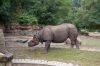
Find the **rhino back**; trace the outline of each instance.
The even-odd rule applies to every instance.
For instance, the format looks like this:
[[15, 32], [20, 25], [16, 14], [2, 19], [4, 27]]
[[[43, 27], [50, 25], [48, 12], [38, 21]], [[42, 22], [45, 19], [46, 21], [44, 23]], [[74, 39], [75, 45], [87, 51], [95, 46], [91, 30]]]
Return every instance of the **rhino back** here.
[[41, 40], [44, 41], [52, 41], [52, 33], [50, 29], [50, 26], [47, 26], [43, 28], [40, 32]]
[[[48, 26], [44, 27], [41, 31], [41, 36], [43, 41], [48, 41], [46, 40], [51, 41], [55, 43], [59, 43], [63, 42], [70, 36], [69, 33], [71, 33], [71, 36], [75, 34], [76, 35], [77, 34], [77, 30], [74, 25], [65, 23], [60, 25], [54, 26]], [[75, 33], [74, 34], [74, 32], [75, 32]]]

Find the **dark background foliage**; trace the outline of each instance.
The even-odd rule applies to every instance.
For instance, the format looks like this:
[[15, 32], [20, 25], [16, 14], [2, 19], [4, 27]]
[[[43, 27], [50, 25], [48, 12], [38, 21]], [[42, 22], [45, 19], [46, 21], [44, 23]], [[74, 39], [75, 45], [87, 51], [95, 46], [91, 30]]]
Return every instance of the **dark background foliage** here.
[[19, 25], [26, 24], [42, 24], [47, 25], [49, 24], [54, 25], [63, 23], [64, 21], [73, 23], [74, 24], [78, 27], [76, 28], [83, 29], [99, 29], [100, 27], [100, 0], [0, 0], [0, 20], [1, 22], [10, 23], [15, 22], [21, 24]]

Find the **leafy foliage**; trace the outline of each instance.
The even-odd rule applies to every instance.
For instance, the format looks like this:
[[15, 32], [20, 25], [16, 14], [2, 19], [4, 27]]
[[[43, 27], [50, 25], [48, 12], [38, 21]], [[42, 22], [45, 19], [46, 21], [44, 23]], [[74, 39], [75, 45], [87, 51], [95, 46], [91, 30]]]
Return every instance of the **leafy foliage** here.
[[67, 20], [68, 21], [74, 24], [80, 29], [80, 28], [85, 29], [99, 29], [100, 27], [100, 1], [98, 0], [0, 0], [0, 20], [2, 20], [6, 22], [11, 21], [13, 22], [14, 21], [20, 24], [26, 24], [30, 23], [37, 24], [50, 24], [55, 25], [53, 24], [58, 24], [62, 23]]
[[20, 15], [18, 21], [19, 24], [22, 25], [33, 24], [37, 24], [37, 18], [35, 16], [27, 14], [28, 13], [24, 13]]
[[31, 14], [35, 15], [38, 19], [39, 24], [56, 24], [62, 20], [60, 19], [63, 19], [67, 16], [68, 12], [69, 9], [65, 7], [69, 7], [71, 5], [69, 4], [66, 5], [64, 2], [68, 3], [70, 1], [61, 0], [63, 1], [59, 0], [29, 0], [29, 2], [28, 0], [26, 4], [25, 0], [22, 4], [23, 4], [23, 8], [24, 8]]
[[91, 29], [95, 29], [100, 28], [99, 25], [100, 27], [100, 16], [99, 18], [100, 12], [99, 14], [100, 10], [100, 7], [99, 9], [100, 3], [100, 1], [98, 0], [86, 0], [82, 1], [82, 2], [81, 6], [77, 8], [77, 12], [75, 13], [74, 13], [73, 17], [74, 17], [73, 21], [77, 26], [79, 28]]
[[[2, 5], [0, 7], [0, 20], [5, 21], [9, 21], [10, 19], [10, 4], [7, 0], [7, 2], [2, 2]], [[1, 3], [1, 2], [0, 1], [0, 3]]]

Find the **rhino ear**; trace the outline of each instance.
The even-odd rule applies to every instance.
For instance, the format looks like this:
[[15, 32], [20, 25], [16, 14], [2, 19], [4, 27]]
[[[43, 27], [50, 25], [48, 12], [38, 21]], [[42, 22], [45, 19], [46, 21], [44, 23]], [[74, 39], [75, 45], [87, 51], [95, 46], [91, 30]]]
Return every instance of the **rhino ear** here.
[[36, 35], [39, 35], [39, 31], [36, 31]]
[[34, 41], [39, 41], [39, 39], [37, 35], [34, 35], [33, 38]]
[[36, 36], [38, 34], [37, 30], [36, 32]]

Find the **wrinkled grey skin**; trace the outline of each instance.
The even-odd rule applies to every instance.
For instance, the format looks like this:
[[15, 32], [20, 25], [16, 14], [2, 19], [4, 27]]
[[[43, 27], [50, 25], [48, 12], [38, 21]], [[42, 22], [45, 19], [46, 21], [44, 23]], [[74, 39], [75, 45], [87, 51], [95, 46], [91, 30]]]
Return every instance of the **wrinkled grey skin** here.
[[61, 43], [65, 41], [69, 38], [71, 41], [71, 48], [75, 47], [73, 46], [75, 45], [78, 50], [79, 48], [79, 44], [77, 44], [77, 40], [78, 32], [76, 27], [72, 24], [68, 23], [65, 23], [60, 25], [54, 26], [50, 26], [50, 25], [45, 27], [41, 30], [35, 35], [34, 34], [33, 38], [29, 43], [28, 41], [28, 46], [31, 47], [39, 44], [40, 41], [41, 43], [45, 42], [45, 51], [48, 52], [50, 48], [50, 44], [51, 42], [56, 43]]

